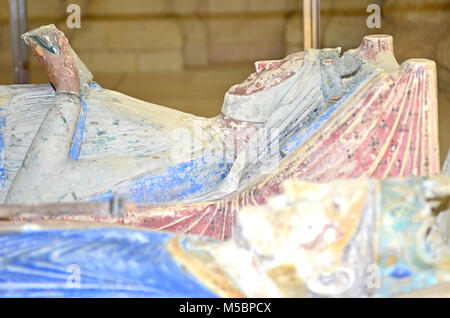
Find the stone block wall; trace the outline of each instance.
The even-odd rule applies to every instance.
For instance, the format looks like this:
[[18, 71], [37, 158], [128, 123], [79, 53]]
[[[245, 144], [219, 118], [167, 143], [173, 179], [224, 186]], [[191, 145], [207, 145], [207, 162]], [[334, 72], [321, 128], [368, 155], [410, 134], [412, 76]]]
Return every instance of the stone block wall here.
[[[66, 33], [74, 49], [93, 72], [112, 73], [130, 73], [154, 71], [176, 71], [187, 67], [221, 63], [251, 61], [262, 59], [281, 58], [285, 52], [285, 31], [288, 16], [298, 9], [299, 1], [294, 0], [127, 0], [28, 0], [28, 24], [29, 28], [44, 24], [53, 23]], [[10, 51], [7, 1], [0, 0], [0, 55], [3, 63], [10, 63]], [[82, 13], [81, 29], [68, 29], [65, 22], [67, 5], [73, 3], [80, 5]], [[31, 58], [31, 63], [37, 63]]]
[[[384, 0], [321, 0], [321, 47], [341, 47], [345, 50], [359, 46], [364, 35], [377, 33], [381, 33], [380, 29], [369, 29], [366, 24], [366, 20], [371, 13], [367, 13], [367, 6], [371, 4], [377, 4], [382, 7]], [[287, 49], [286, 53], [291, 53], [303, 49], [303, 19], [302, 14], [296, 12], [289, 17], [286, 30], [286, 37]]]
[[[381, 33], [390, 34], [394, 36], [395, 55], [400, 63], [409, 58], [429, 58], [436, 61], [438, 68], [439, 85], [441, 89], [450, 91], [450, 0], [345, 0], [322, 0], [322, 17], [321, 22], [322, 40], [321, 47], [335, 47], [340, 46], [345, 50], [359, 46], [362, 37], [366, 34]], [[302, 20], [299, 14], [290, 16], [286, 30], [287, 55], [288, 54], [303, 48], [303, 36], [301, 26]], [[382, 12], [381, 29], [369, 29], [366, 25], [366, 20], [369, 15], [366, 11], [367, 6], [372, 3], [379, 4]]]
[[[54, 23], [67, 34], [72, 45], [93, 72], [112, 73], [132, 73], [154, 71], [175, 71], [188, 67], [220, 63], [245, 62], [266, 59], [276, 59], [303, 48], [301, 0], [65, 0], [27, 0], [29, 28], [44, 24]], [[341, 46], [344, 50], [358, 46], [364, 34], [387, 33], [394, 35], [396, 54], [400, 61], [413, 57], [427, 57], [438, 61], [440, 86], [450, 88], [450, 58], [449, 54], [450, 40], [449, 24], [450, 0], [321, 0], [321, 19], [322, 47], [332, 47]], [[10, 64], [10, 46], [8, 18], [8, 4], [6, 0], [0, 0], [0, 64]], [[65, 24], [66, 6], [71, 3], [79, 4], [82, 10], [82, 29], [68, 29]], [[366, 20], [369, 15], [366, 11], [367, 6], [374, 3], [382, 7], [382, 29], [369, 29], [366, 25]]]

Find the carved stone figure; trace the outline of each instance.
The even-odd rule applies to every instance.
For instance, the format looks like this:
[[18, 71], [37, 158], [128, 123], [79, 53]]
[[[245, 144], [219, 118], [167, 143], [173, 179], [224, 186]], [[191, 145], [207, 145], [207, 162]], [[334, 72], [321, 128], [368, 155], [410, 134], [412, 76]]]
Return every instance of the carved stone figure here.
[[[165, 233], [112, 229], [78, 229], [50, 230], [36, 225], [2, 226], [0, 230], [12, 232], [0, 234], [0, 296], [17, 297], [114, 297], [118, 296], [169, 297], [305, 297], [309, 296], [320, 297], [340, 296], [353, 297], [386, 297], [421, 291], [423, 296], [449, 296], [450, 269], [449, 226], [440, 220], [449, 214], [450, 180], [447, 176], [431, 178], [339, 180], [323, 184], [315, 184], [292, 179], [283, 183], [283, 194], [274, 197], [264, 206], [246, 208], [239, 212], [234, 238], [226, 242], [191, 236], [180, 237]], [[445, 288], [438, 294], [433, 294], [433, 288]], [[81, 209], [89, 203], [78, 203]]]
[[221, 115], [212, 119], [201, 118], [145, 102], [93, 85], [86, 99], [80, 98], [76, 64], [65, 37], [57, 33], [59, 56], [28, 40], [48, 73], [56, 90], [56, 95], [51, 86], [0, 86], [4, 145], [2, 157], [4, 195], [7, 203], [33, 203], [108, 200], [118, 194], [137, 206], [129, 204], [120, 216], [76, 215], [63, 216], [64, 220], [126, 224], [168, 231], [199, 234], [224, 239], [232, 235], [234, 218], [238, 210], [245, 206], [265, 204], [269, 198], [280, 193], [280, 185], [285, 180], [292, 177], [308, 181], [325, 182], [339, 178], [430, 176], [440, 172], [437, 126], [437, 99], [435, 62], [424, 59], [411, 59], [398, 66], [393, 53], [392, 37], [383, 35], [366, 36], [359, 48], [340, 54], [340, 49], [309, 50], [291, 55], [281, 61], [265, 61], [256, 63], [256, 72], [244, 82], [231, 88], [226, 94]]
[[[281, 157], [290, 153], [295, 148], [290, 144], [297, 141], [300, 130], [321, 125], [329, 108], [347, 92], [364, 79], [371, 67], [363, 67], [359, 57], [346, 55], [340, 59], [338, 49], [294, 54], [280, 61], [264, 61], [256, 64], [257, 71], [243, 83], [232, 87], [226, 95], [221, 115], [212, 119], [201, 118], [156, 105], [142, 102], [118, 93], [93, 86], [86, 100], [79, 100], [79, 79], [73, 54], [64, 36], [53, 28], [43, 27], [36, 32], [25, 37], [46, 70], [56, 90], [56, 96], [50, 86], [2, 87], [5, 123], [4, 190], [8, 203], [35, 203], [106, 199], [117, 193], [130, 201], [140, 204], [149, 204], [198, 200], [222, 196], [230, 193], [278, 163]], [[352, 78], [343, 84], [342, 77]], [[85, 84], [82, 92], [87, 96]], [[56, 50], [52, 43], [57, 40]]]

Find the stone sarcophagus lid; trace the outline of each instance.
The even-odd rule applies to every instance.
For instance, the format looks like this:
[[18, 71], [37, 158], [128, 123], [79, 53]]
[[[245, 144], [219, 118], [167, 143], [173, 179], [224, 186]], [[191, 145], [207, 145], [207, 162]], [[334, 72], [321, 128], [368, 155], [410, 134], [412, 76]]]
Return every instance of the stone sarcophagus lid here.
[[[234, 86], [226, 93], [221, 115], [214, 118], [201, 118], [138, 100], [92, 84], [89, 95], [81, 100], [80, 112], [65, 160], [60, 166], [42, 160], [30, 166], [26, 158], [33, 158], [34, 143], [52, 143], [38, 137], [46, 116], [53, 104], [55, 93], [50, 85], [26, 86], [0, 86], [1, 145], [0, 182], [3, 197], [8, 204], [24, 204], [77, 201], [106, 201], [119, 196], [127, 202], [116, 216], [81, 213], [59, 216], [40, 215], [40, 219], [110, 224], [121, 224], [158, 230], [209, 236], [221, 240], [232, 237], [236, 215], [243, 207], [265, 205], [271, 197], [280, 194], [283, 181], [290, 178], [321, 183], [337, 179], [432, 176], [440, 173], [437, 116], [437, 87], [435, 62], [424, 59], [410, 59], [400, 65], [395, 61], [392, 36], [372, 35], [364, 38], [360, 47], [341, 54], [341, 49], [313, 49], [291, 55], [282, 60], [256, 62], [256, 71], [244, 82]], [[30, 219], [19, 215], [15, 221]]]

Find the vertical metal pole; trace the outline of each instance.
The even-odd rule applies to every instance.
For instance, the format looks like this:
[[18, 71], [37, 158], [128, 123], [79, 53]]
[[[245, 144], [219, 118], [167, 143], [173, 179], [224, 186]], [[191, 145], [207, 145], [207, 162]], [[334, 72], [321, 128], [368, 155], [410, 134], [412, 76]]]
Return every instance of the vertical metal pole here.
[[304, 49], [306, 50], [311, 48], [312, 46], [312, 33], [311, 12], [311, 0], [303, 0], [303, 22], [304, 42]]
[[28, 64], [27, 49], [25, 43], [20, 39], [20, 35], [26, 31], [26, 0], [9, 0], [10, 17], [11, 39], [12, 52], [13, 74], [13, 79], [15, 84], [25, 84], [29, 82], [29, 77], [27, 69]]
[[303, 0], [303, 11], [304, 45], [304, 49], [315, 48], [320, 48], [320, 0]]
[[10, 19], [11, 41], [12, 56], [13, 74], [14, 83], [20, 82], [19, 58], [19, 43], [18, 39], [19, 37], [17, 25], [18, 25], [18, 0], [9, 0]]
[[[19, 0], [19, 35], [21, 35], [27, 32], [27, 7], [26, 0]], [[27, 44], [21, 38], [19, 41], [20, 45], [21, 55], [21, 63], [23, 66], [23, 78], [26, 82], [27, 83], [29, 82], [28, 67], [28, 57]]]
[[320, 48], [320, 0], [313, 0], [312, 9], [312, 47], [318, 49]]

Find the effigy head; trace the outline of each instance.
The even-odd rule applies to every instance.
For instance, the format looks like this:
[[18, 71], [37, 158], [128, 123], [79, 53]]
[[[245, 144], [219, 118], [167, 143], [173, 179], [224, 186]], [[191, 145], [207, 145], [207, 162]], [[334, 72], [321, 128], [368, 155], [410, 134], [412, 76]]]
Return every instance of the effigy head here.
[[[303, 86], [307, 89], [306, 80], [322, 88], [324, 95], [325, 103], [331, 104], [337, 101], [358, 84], [364, 77], [354, 77], [363, 64], [362, 59], [366, 61], [364, 68], [370, 67], [369, 63], [388, 72], [396, 70], [399, 66], [394, 56], [392, 35], [371, 35], [365, 36], [359, 48], [342, 53], [340, 48], [324, 49], [318, 50], [314, 49], [292, 54], [280, 60], [259, 61], [255, 63], [256, 72], [251, 74], [245, 81], [232, 87], [226, 94], [222, 110], [223, 115], [239, 120], [262, 123], [266, 121], [277, 108], [286, 103], [283, 99], [295, 86], [299, 81], [303, 80]], [[312, 71], [319, 75], [316, 79], [313, 73], [308, 74], [309, 78], [305, 79], [300, 76], [304, 67], [303, 72]], [[319, 68], [308, 68], [309, 63], [316, 64]]]
[[265, 122], [272, 112], [274, 107], [295, 82], [298, 74], [303, 64], [305, 56], [305, 52], [300, 52], [288, 56], [281, 60], [255, 62], [256, 72], [251, 74], [245, 81], [239, 84], [232, 86], [225, 95], [222, 113], [227, 116], [237, 120], [255, 122]]
[[232, 86], [225, 96], [222, 113], [227, 116], [237, 120], [259, 123], [265, 123], [278, 108], [288, 104], [295, 98], [299, 86], [307, 90], [309, 82], [323, 89], [325, 104], [329, 105], [337, 101], [355, 85], [344, 90], [345, 82], [350, 83], [347, 79], [353, 77], [361, 67], [361, 61], [360, 56], [346, 52], [341, 57], [341, 48], [316, 50], [310, 49], [306, 51], [292, 54], [281, 60], [260, 61], [255, 63], [256, 72], [251, 74], [243, 83]]

